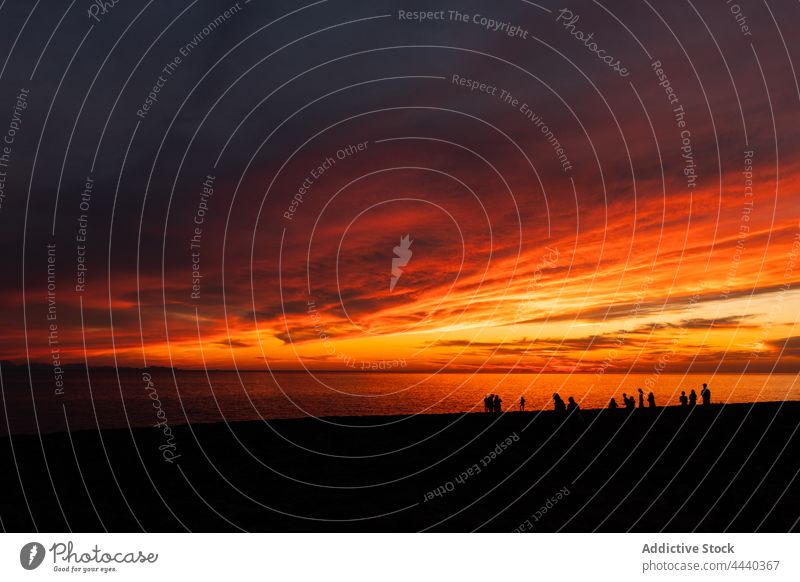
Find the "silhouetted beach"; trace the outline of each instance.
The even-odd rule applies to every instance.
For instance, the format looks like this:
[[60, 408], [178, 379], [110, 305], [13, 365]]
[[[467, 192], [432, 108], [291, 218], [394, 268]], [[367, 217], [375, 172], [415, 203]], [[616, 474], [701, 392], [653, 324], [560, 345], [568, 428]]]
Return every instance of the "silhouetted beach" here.
[[0, 465], [12, 469], [5, 474], [0, 512], [5, 530], [84, 531], [225, 531], [240, 528], [252, 531], [671, 531], [797, 531], [800, 512], [799, 402], [787, 402], [647, 410], [586, 410], [561, 422], [552, 411], [523, 413], [420, 415], [412, 417], [353, 417], [187, 425], [172, 428], [171, 447], [160, 429], [106, 430], [5, 437], [0, 442]]

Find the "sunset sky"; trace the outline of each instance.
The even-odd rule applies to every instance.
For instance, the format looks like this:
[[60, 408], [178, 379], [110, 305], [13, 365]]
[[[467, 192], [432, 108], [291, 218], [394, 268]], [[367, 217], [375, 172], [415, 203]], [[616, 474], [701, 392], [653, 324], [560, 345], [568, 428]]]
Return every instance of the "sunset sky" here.
[[[140, 8], [121, 3], [90, 30], [84, 14], [71, 15], [50, 43], [16, 49], [4, 68], [0, 104], [0, 134], [10, 119], [21, 87], [31, 90], [9, 164], [0, 219], [4, 282], [0, 287], [0, 359], [52, 363], [55, 352], [65, 363], [263, 370], [393, 370], [597, 372], [650, 371], [797, 372], [800, 359], [800, 91], [784, 38], [792, 33], [781, 14], [795, 7], [788, 2], [746, 5], [751, 36], [744, 33], [724, 3], [695, 3], [690, 9], [655, 3], [570, 3], [575, 29], [594, 34], [597, 45], [628, 67], [629, 76], [618, 75], [565, 26], [563, 15], [521, 2], [458, 2], [459, 10], [518, 25], [530, 34], [515, 38], [472, 21], [409, 22], [399, 19], [395, 2], [321, 3], [266, 26], [299, 4], [244, 5], [189, 51], [171, 73], [161, 71], [189, 42], [232, 3], [208, 2], [200, 6], [155, 5], [135, 21]], [[407, 234], [412, 254], [391, 292], [393, 250]], [[26, 26], [51, 31], [61, 14], [37, 12]], [[48, 245], [55, 244], [55, 297], [48, 308]], [[29, 12], [21, 7], [0, 25], [4, 31], [21, 26]], [[147, 113], [137, 115], [161, 74], [163, 85]], [[132, 20], [133, 41], [114, 46]], [[89, 204], [80, 207], [88, 176], [93, 182]], [[85, 288], [75, 289], [85, 250]], [[460, 77], [486, 84], [484, 91], [459, 84]], [[75, 241], [84, 214], [87, 241]], [[12, 33], [0, 36], [7, 55]]]

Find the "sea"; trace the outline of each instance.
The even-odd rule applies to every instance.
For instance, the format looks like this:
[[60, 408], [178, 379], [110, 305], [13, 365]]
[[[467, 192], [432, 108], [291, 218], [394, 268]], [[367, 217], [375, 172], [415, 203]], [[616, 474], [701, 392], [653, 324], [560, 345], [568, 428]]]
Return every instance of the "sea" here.
[[[69, 368], [65, 371], [64, 384], [58, 391], [51, 370], [34, 370], [29, 378], [26, 366], [12, 372], [4, 368], [0, 402], [0, 434], [158, 426], [174, 426], [189, 423], [235, 422], [314, 417], [346, 424], [347, 418], [355, 416], [386, 417], [404, 415], [483, 412], [483, 398], [490, 393], [500, 395], [503, 412], [518, 411], [521, 397], [526, 399], [526, 411], [551, 410], [553, 393], [559, 393], [565, 401], [571, 396], [585, 409], [606, 407], [613, 396], [622, 405], [622, 392], [638, 396], [638, 388], [654, 393], [657, 406], [678, 405], [681, 392], [700, 391], [703, 383], [708, 383], [714, 403], [733, 403], [800, 400], [800, 374], [718, 374], [714, 375], [588, 374], [346, 373], [287, 373], [215, 371], [104, 369]], [[375, 418], [375, 425], [394, 420]]]

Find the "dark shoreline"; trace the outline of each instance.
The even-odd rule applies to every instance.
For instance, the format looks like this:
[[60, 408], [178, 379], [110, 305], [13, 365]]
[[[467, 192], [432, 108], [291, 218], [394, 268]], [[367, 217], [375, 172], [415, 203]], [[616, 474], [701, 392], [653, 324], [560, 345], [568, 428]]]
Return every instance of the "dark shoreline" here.
[[238, 531], [511, 531], [518, 529], [537, 531], [797, 531], [800, 507], [800, 401], [702, 407], [628, 411], [585, 410], [579, 418], [560, 419], [551, 412], [443, 414], [408, 417], [339, 417], [173, 426], [170, 438], [157, 428], [116, 429], [41, 435], [16, 435], [0, 438], [0, 465], [4, 472], [0, 513], [6, 531]]

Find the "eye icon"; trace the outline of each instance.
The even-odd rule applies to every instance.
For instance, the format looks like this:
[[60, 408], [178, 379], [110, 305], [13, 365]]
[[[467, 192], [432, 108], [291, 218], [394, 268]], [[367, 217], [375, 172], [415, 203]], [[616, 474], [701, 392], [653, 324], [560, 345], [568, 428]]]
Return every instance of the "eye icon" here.
[[42, 544], [35, 542], [30, 542], [23, 546], [20, 552], [20, 562], [23, 568], [27, 570], [33, 570], [40, 566], [45, 557], [45, 549]]

